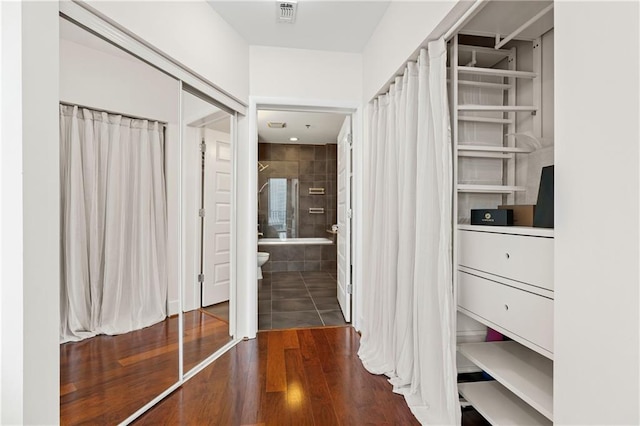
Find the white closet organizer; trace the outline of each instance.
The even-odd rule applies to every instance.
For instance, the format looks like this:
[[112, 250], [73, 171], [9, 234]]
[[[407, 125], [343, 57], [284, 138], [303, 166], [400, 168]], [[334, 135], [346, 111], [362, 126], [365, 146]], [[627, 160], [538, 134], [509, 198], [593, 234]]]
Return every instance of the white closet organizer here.
[[[455, 183], [454, 212], [456, 219], [454, 261], [457, 270], [455, 293], [459, 312], [505, 335], [512, 340], [496, 342], [464, 343], [459, 345], [459, 352], [496, 380], [458, 384], [460, 394], [493, 425], [553, 424], [553, 328], [554, 284], [553, 269], [554, 233], [552, 229], [469, 225], [470, 210], [474, 208], [495, 208], [499, 205], [523, 203], [530, 183], [524, 181], [518, 167], [527, 164], [527, 156], [535, 149], [518, 135], [524, 133], [540, 139], [542, 135], [542, 35], [553, 28], [552, 2], [512, 2], [490, 1], [452, 40], [450, 46], [450, 74]], [[510, 34], [485, 28], [505, 26], [504, 21], [516, 18]], [[532, 43], [519, 58], [522, 39]], [[478, 36], [490, 36], [496, 41], [490, 45]], [[516, 66], [520, 60], [528, 69]], [[553, 104], [547, 98], [544, 105]]]

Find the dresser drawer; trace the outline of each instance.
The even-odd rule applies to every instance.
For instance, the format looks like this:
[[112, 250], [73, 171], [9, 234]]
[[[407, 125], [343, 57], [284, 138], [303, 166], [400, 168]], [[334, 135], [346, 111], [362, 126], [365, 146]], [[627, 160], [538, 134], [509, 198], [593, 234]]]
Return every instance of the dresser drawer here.
[[552, 353], [553, 349], [553, 300], [531, 293], [463, 272], [458, 271], [458, 306]]
[[546, 289], [553, 290], [553, 264], [554, 246], [552, 238], [537, 237], [472, 231], [459, 231], [459, 264], [470, 268], [479, 270]]

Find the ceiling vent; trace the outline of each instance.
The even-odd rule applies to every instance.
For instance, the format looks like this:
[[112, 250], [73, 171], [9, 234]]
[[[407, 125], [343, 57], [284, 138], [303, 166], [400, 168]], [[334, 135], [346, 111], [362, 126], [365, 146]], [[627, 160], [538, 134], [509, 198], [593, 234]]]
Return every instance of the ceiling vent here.
[[286, 123], [284, 122], [267, 122], [268, 127], [270, 128], [281, 129], [286, 127]]
[[277, 23], [293, 23], [295, 22], [297, 6], [297, 0], [291, 0], [286, 2], [277, 2]]

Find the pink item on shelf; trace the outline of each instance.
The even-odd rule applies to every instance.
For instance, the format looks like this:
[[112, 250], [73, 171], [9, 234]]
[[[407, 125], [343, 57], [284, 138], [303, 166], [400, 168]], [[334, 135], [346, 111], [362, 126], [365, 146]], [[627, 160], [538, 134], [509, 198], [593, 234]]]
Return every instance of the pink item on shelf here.
[[487, 328], [487, 332], [486, 339], [487, 342], [496, 341], [500, 341], [504, 340], [504, 336], [500, 333], [490, 328]]

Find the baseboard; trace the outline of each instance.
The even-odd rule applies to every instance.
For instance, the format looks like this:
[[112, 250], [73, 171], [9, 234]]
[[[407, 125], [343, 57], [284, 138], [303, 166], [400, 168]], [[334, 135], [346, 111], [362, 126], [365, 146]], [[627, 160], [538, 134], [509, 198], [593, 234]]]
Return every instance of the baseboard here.
[[177, 300], [172, 300], [168, 301], [168, 316], [176, 315], [179, 313], [180, 307], [180, 303], [179, 299]]

